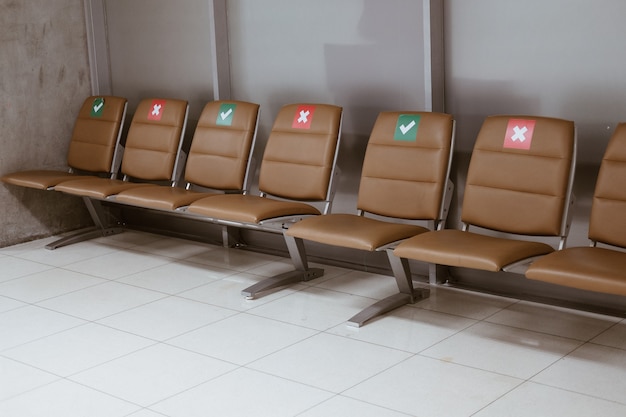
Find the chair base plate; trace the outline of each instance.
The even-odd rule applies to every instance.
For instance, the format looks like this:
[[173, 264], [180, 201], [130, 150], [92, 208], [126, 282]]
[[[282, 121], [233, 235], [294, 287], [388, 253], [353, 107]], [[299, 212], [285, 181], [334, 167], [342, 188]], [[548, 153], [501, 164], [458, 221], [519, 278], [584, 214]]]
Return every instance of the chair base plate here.
[[275, 289], [299, 282], [308, 281], [322, 276], [324, 271], [320, 268], [311, 268], [305, 271], [301, 271], [297, 270], [288, 272], [266, 279], [251, 286], [241, 291], [241, 293], [245, 298], [251, 300], [256, 298], [260, 293]]
[[427, 288], [421, 288], [413, 291], [413, 294], [399, 293], [386, 298], [366, 308], [348, 320], [347, 325], [353, 327], [362, 327], [366, 322], [393, 310], [405, 305], [414, 303], [417, 301], [428, 298], [430, 294], [430, 290]]
[[96, 238], [109, 236], [121, 233], [126, 229], [115, 226], [114, 228], [107, 228], [103, 229], [97, 228], [92, 228], [80, 231], [52, 242], [45, 246], [46, 249], [53, 250], [62, 247]]

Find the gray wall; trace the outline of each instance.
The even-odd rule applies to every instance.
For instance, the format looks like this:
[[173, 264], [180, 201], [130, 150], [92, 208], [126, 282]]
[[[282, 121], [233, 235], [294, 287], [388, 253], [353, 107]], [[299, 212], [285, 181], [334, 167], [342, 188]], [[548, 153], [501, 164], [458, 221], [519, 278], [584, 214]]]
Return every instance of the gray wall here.
[[623, 47], [626, 31], [623, 21], [626, 11], [626, 2], [618, 0], [564, 0], [511, 2], [495, 0], [446, 0], [445, 15], [447, 110], [455, 115], [459, 122], [460, 150], [467, 151], [471, 149], [472, 139], [483, 117], [488, 114], [527, 113], [566, 118], [577, 122], [580, 138], [580, 161], [584, 163], [598, 163], [615, 123], [624, 119], [626, 106], [626, 51]]
[[455, 115], [457, 122], [458, 165], [457, 174], [458, 195], [462, 196], [465, 170], [474, 139], [484, 118], [491, 114], [534, 114], [575, 120], [578, 130], [578, 166], [575, 185], [577, 198], [576, 215], [570, 240], [570, 245], [586, 245], [587, 218], [597, 170], [607, 142], [617, 122], [626, 121], [626, 52], [622, 45], [626, 35], [623, 18], [626, 14], [626, 3], [618, 0], [602, 0], [595, 2], [584, 0], [567, 0], [508, 2], [493, 0], [447, 0], [445, 4], [446, 110]]
[[196, 120], [205, 103], [213, 98], [209, 2], [205, 0], [186, 0], [182, 3], [168, 0], [104, 0], [108, 37], [111, 78], [111, 90], [113, 94], [126, 97], [129, 101], [129, 110], [132, 114], [140, 99], [148, 97], [178, 98], [190, 101], [190, 120]]
[[[90, 94], [90, 79], [86, 43], [83, 0], [32, 0], [26, 1], [0, 0], [0, 132], [0, 175], [15, 171], [29, 169], [66, 169], [66, 154], [75, 116], [85, 97]], [[0, 184], [0, 247], [90, 224], [82, 203], [78, 198]]]
[[[574, 189], [577, 199], [568, 245], [588, 245], [587, 230], [592, 195], [598, 168], [607, 142], [617, 123], [626, 120], [626, 51], [623, 47], [626, 31], [623, 20], [626, 15], [626, 3], [619, 0], [553, 0], [549, 1], [529, 0], [518, 2], [495, 0], [445, 0], [445, 13], [446, 111], [453, 114], [457, 122], [457, 152], [455, 156], [456, 209], [452, 214], [451, 224], [458, 225], [459, 209], [467, 168], [474, 139], [484, 118], [491, 114], [534, 114], [575, 120], [578, 130], [578, 161]], [[458, 284], [482, 287], [491, 291], [505, 291], [532, 297], [540, 296], [560, 300], [567, 300], [611, 308], [623, 308], [623, 299], [567, 290], [561, 287], [540, 285], [511, 274], [492, 274], [461, 270], [452, 270]]]

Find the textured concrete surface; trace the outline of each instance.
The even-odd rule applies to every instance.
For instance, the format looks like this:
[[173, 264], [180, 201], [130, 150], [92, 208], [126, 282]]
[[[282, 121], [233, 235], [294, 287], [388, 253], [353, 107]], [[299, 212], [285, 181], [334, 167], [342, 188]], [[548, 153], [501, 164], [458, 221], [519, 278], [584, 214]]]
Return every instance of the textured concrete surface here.
[[[66, 167], [66, 155], [75, 116], [84, 98], [90, 94], [90, 86], [83, 0], [28, 0], [0, 0], [0, 175], [14, 171], [30, 169], [57, 169]], [[85, 226], [90, 222], [80, 199], [44, 191], [31, 190], [0, 184], [0, 247]]]

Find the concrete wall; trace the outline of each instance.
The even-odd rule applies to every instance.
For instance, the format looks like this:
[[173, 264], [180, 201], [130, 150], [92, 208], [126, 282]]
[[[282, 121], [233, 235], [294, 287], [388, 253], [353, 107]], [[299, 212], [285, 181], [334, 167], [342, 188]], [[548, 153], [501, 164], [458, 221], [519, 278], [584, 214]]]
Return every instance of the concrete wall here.
[[[28, 0], [0, 0], [0, 175], [14, 171], [30, 169], [66, 169], [65, 160], [74, 119], [85, 97], [90, 94], [90, 79], [86, 43], [83, 0]], [[72, 197], [0, 184], [0, 247], [90, 224], [81, 200]]]

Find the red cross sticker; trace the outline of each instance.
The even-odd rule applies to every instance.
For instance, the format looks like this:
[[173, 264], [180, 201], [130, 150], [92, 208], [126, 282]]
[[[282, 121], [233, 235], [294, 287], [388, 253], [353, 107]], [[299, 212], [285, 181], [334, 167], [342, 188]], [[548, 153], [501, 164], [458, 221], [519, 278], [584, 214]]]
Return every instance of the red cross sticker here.
[[529, 150], [532, 142], [535, 125], [535, 120], [514, 119], [510, 119], [507, 127], [503, 148]]
[[151, 105], [148, 111], [147, 119], [149, 120], [160, 121], [163, 113], [166, 101], [167, 100], [158, 99], [154, 99], [156, 100], [153, 100]]
[[315, 110], [315, 106], [309, 105], [300, 105], [295, 112], [294, 119], [292, 124], [292, 128], [301, 129], [310, 129], [314, 112]]

